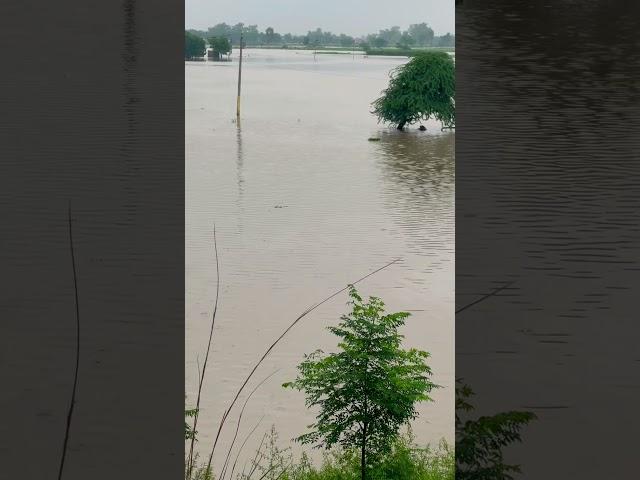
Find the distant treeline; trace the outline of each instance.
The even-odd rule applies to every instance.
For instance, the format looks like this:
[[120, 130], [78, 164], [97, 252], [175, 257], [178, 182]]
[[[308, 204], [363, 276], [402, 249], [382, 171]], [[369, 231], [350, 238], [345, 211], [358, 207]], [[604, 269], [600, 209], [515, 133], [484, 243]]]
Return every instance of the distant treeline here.
[[264, 31], [260, 31], [257, 25], [245, 25], [241, 23], [231, 25], [220, 23], [206, 31], [193, 29], [187, 30], [205, 39], [213, 37], [221, 37], [228, 38], [233, 45], [239, 45], [241, 32], [243, 33], [245, 44], [249, 46], [277, 45], [302, 45], [312, 47], [334, 46], [349, 47], [357, 45], [367, 48], [399, 47], [403, 48], [420, 47], [455, 47], [455, 36], [449, 33], [441, 36], [434, 35], [434, 31], [426, 23], [412, 24], [404, 31], [398, 26], [394, 26], [389, 29], [381, 30], [377, 33], [371, 34], [361, 37], [355, 37], [344, 34], [335, 34], [318, 28], [303, 35], [297, 35], [289, 33], [278, 33], [271, 27], [267, 27]]

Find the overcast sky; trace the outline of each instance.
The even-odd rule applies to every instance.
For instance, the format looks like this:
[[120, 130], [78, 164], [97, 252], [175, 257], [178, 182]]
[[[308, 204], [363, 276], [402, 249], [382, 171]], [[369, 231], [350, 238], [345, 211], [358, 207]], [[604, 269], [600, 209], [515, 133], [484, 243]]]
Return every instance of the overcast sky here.
[[407, 0], [403, 1], [381, 0], [212, 0], [185, 0], [185, 28], [205, 29], [218, 23], [234, 24], [240, 22], [247, 24], [257, 24], [261, 31], [270, 26], [280, 33], [304, 34], [319, 27], [336, 34], [343, 33], [356, 36], [372, 33], [396, 25], [404, 29], [414, 23], [427, 22], [438, 36], [448, 32], [454, 33], [455, 25], [454, 0]]

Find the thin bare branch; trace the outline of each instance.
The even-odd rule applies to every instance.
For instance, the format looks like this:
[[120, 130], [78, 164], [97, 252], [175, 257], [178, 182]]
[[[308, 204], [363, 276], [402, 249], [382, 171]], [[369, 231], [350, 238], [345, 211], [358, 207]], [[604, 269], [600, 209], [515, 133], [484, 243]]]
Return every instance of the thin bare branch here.
[[[278, 465], [274, 465], [268, 469], [258, 480], [264, 480], [269, 473], [274, 470], [277, 466]], [[290, 464], [286, 466], [283, 468], [275, 479], [275, 480], [279, 480], [291, 465], [291, 462]]]
[[259, 383], [255, 387], [249, 394], [245, 400], [239, 416], [234, 436], [228, 451], [222, 470], [220, 474], [220, 479], [224, 480], [228, 464], [229, 459], [238, 434], [242, 418], [244, 412], [248, 402], [252, 396], [257, 390], [258, 388], [279, 371], [279, 368], [265, 378]]
[[[265, 433], [257, 450], [256, 449], [256, 454], [253, 459], [251, 465], [251, 469], [247, 477], [247, 479], [251, 478], [251, 477], [257, 468], [259, 464], [257, 460], [259, 456], [261, 453], [262, 446], [267, 436], [267, 432], [265, 432]], [[243, 472], [244, 474], [244, 469]]]
[[493, 296], [512, 285], [515, 282], [511, 281], [487, 294], [476, 300], [456, 310], [455, 314], [461, 313], [463, 311]]
[[65, 434], [63, 444], [58, 475], [58, 480], [62, 480], [68, 444], [71, 424], [76, 400], [79, 370], [80, 348], [80, 322], [77, 275], [73, 239], [71, 209], [71, 205], [69, 202], [68, 210], [69, 244], [73, 276], [75, 303], [76, 329], [76, 344], [75, 367], [73, 386], [69, 408], [67, 415]]
[[[196, 402], [196, 406], [193, 424], [193, 431], [195, 432], [197, 428], [197, 423], [199, 415], [200, 404], [202, 388], [204, 383], [205, 374], [212, 342], [218, 305], [220, 285], [220, 272], [216, 233], [215, 224], [213, 225], [213, 240], [216, 264], [216, 293], [214, 307], [213, 309], [208, 343], [201, 374], [198, 380], [198, 390]], [[187, 467], [187, 479], [191, 479], [194, 459], [193, 454], [195, 438], [195, 435], [193, 435], [190, 442], [189, 453]]]
[[286, 472], [292, 465], [292, 461], [290, 464], [285, 467], [281, 471], [278, 475], [275, 480], [279, 480]]
[[278, 465], [273, 464], [270, 468], [269, 467], [266, 471], [258, 480], [262, 480], [278, 466]]
[[[264, 414], [253, 428], [247, 435], [239, 448], [234, 461], [231, 471], [230, 476], [230, 480], [232, 480], [236, 465], [240, 455], [245, 445], [249, 439], [261, 423], [264, 418]], [[244, 472], [244, 467], [243, 469], [243, 474]]]
[[197, 354], [196, 359], [196, 364], [198, 376], [199, 380], [201, 377], [201, 371], [200, 366], [199, 357]]

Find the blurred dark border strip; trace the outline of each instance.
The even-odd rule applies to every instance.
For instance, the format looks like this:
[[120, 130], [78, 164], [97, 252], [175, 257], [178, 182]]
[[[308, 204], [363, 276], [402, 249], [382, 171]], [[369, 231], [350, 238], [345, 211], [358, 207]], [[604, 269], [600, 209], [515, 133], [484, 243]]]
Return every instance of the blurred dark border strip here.
[[[179, 478], [183, 473], [184, 339], [184, 75], [183, 53], [184, 3], [173, 0], [156, 2], [146, 0], [37, 2], [28, 0], [0, 5], [1, 36], [0, 115], [0, 337], [0, 460], [1, 478], [58, 478], [68, 416], [70, 420], [62, 479]], [[69, 204], [71, 211], [80, 328], [77, 336], [74, 270], [70, 253]], [[78, 343], [80, 348], [74, 403], [71, 409]]]
[[[457, 128], [456, 143], [456, 303], [457, 310], [509, 283], [509, 287], [456, 314], [456, 373], [475, 393], [471, 400], [476, 410], [464, 414], [469, 418], [511, 411], [532, 412], [537, 418], [521, 429], [522, 442], [508, 442], [502, 450], [504, 464], [521, 465], [520, 479], [567, 479], [632, 478], [637, 468], [634, 452], [640, 425], [636, 412], [640, 391], [640, 351], [638, 347], [637, 283], [640, 277], [640, 30], [637, 25], [640, 9], [638, 2], [593, 0], [558, 2], [513, 2], [499, 1], [456, 1]], [[468, 478], [460, 468], [457, 478]]]

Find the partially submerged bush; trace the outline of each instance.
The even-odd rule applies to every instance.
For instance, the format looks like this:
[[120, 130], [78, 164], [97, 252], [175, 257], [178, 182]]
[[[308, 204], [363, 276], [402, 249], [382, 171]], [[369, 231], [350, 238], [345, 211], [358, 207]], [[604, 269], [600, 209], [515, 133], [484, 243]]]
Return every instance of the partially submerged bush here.
[[382, 92], [382, 96], [373, 102], [373, 113], [377, 115], [379, 120], [397, 125], [398, 129], [402, 130], [405, 125], [430, 118], [434, 118], [442, 123], [444, 127], [451, 127], [455, 125], [455, 66], [453, 60], [446, 52], [423, 52], [413, 57], [409, 62], [395, 69], [392, 73], [388, 88]]

